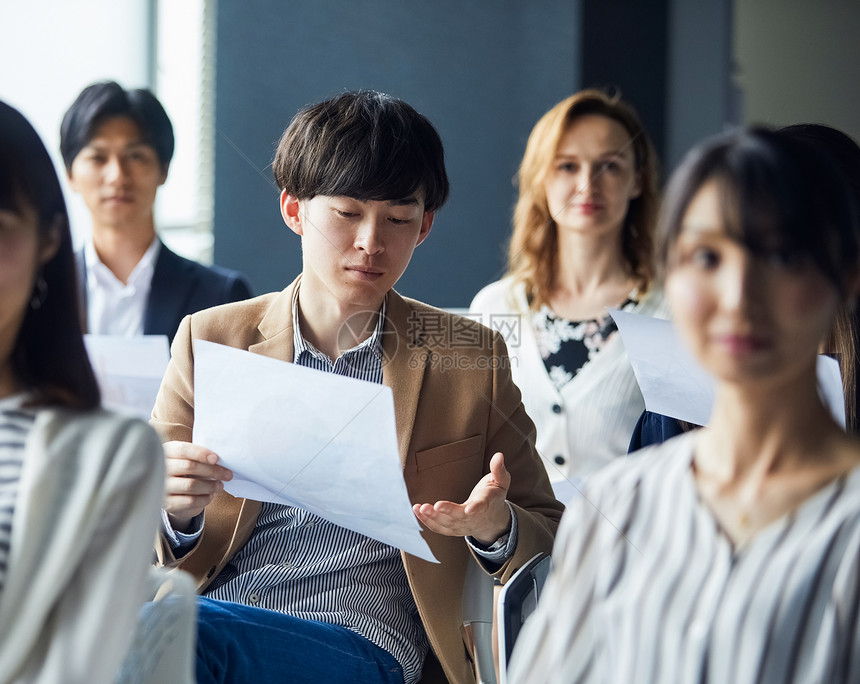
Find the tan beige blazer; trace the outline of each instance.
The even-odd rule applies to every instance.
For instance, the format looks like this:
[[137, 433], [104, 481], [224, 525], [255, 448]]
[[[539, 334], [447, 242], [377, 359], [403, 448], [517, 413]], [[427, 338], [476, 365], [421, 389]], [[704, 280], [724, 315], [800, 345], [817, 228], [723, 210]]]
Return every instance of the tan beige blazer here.
[[[516, 553], [497, 574], [503, 582], [537, 552], [549, 552], [563, 508], [553, 496], [545, 470], [534, 448], [534, 426], [523, 408], [519, 391], [512, 382], [505, 345], [500, 335], [477, 323], [404, 298], [392, 290], [388, 298], [383, 340], [383, 383], [393, 390], [399, 449], [405, 481], [411, 502], [464, 501], [480, 478], [488, 472], [490, 457], [501, 450], [513, 480], [508, 496], [516, 512], [519, 532]], [[192, 340], [203, 339], [286, 361], [293, 361], [292, 294], [298, 280], [282, 291], [204, 311], [184, 318], [174, 340], [171, 359], [154, 408], [152, 423], [164, 440], [191, 441], [194, 412]], [[432, 564], [405, 553], [401, 554], [408, 579], [432, 648], [450, 682], [475, 682], [462, 634], [461, 601], [467, 563], [473, 562], [466, 542], [461, 538], [423, 533], [439, 564]], [[250, 537], [261, 504], [221, 494], [207, 508], [203, 536], [193, 551], [177, 562], [164, 538], [159, 541], [158, 558], [163, 565], [179, 565], [197, 578], [201, 592]], [[429, 663], [423, 681], [444, 681], [431, 675], [435, 663]]]

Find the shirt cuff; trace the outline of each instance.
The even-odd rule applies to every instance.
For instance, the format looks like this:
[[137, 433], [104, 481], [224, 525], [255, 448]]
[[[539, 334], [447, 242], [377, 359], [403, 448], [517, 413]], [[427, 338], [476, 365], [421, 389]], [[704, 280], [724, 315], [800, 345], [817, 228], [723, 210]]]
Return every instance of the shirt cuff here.
[[204, 518], [204, 511], [191, 519], [188, 532], [184, 533], [174, 530], [170, 522], [168, 514], [163, 508], [161, 511], [161, 530], [173, 551], [179, 551], [181, 555], [195, 545], [202, 534]]
[[511, 527], [509, 531], [501, 536], [492, 544], [488, 546], [481, 545], [471, 537], [466, 537], [466, 540], [469, 545], [481, 558], [494, 564], [502, 565], [506, 561], [514, 554], [517, 544], [517, 517], [510, 503], [506, 501], [511, 517]]

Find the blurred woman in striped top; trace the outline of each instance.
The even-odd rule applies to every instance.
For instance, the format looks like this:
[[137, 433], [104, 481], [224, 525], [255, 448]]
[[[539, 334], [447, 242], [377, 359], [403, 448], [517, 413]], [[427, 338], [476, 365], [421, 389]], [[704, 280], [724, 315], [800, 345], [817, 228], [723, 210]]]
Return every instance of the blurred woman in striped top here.
[[77, 308], [74, 261], [65, 203], [51, 160], [36, 132], [19, 112], [0, 101], [0, 682], [114, 682], [131, 639], [143, 600], [164, 482], [163, 452], [155, 432], [140, 420], [115, 416], [99, 409], [99, 391], [85, 352]]
[[658, 261], [663, 264], [666, 294], [681, 338], [718, 383], [710, 426], [643, 451], [600, 472], [565, 513], [554, 553], [555, 568], [537, 611], [517, 645], [510, 682], [860, 682], [860, 444], [834, 422], [818, 395], [815, 370], [818, 347], [830, 329], [837, 310], [857, 293], [859, 256], [857, 219], [844, 179], [828, 158], [804, 141], [761, 129], [704, 142], [687, 156], [669, 185], [660, 224]]

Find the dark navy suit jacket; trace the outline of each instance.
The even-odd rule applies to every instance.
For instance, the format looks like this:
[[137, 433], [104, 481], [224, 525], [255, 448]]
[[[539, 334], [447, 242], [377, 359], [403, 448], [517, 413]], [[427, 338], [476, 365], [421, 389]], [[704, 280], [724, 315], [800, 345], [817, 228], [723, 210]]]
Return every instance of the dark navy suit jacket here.
[[[250, 298], [252, 294], [245, 276], [239, 272], [217, 266], [206, 266], [175, 254], [162, 243], [154, 267], [151, 288], [149, 293], [144, 316], [144, 334], [165, 334], [171, 343], [181, 321], [187, 315], [213, 306]], [[87, 293], [86, 264], [83, 251], [76, 253], [79, 288], [79, 299], [83, 316], [82, 320], [86, 328]]]
[[641, 415], [634, 429], [628, 449], [628, 454], [651, 445], [659, 444], [692, 428], [698, 427], [691, 424], [684, 424], [680, 421], [662, 414], [654, 413], [646, 410]]

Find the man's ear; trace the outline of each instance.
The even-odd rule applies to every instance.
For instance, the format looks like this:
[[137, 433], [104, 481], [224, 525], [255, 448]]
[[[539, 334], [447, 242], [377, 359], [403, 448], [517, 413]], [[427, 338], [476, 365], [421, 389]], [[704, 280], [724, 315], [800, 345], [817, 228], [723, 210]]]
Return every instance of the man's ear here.
[[280, 197], [280, 208], [282, 217], [286, 225], [295, 233], [300, 236], [303, 234], [301, 219], [301, 209], [300, 200], [288, 194], [286, 190], [282, 190]]
[[421, 226], [416, 246], [421, 244], [429, 234], [434, 220], [435, 212], [424, 212], [422, 218]]
[[159, 186], [163, 185], [167, 180], [169, 168], [169, 164], [164, 164], [161, 168], [161, 175], [160, 177]]

